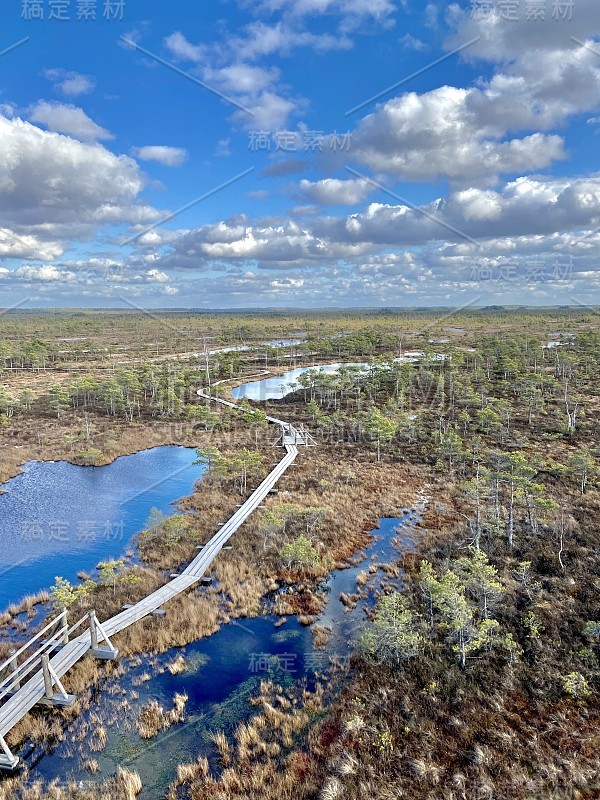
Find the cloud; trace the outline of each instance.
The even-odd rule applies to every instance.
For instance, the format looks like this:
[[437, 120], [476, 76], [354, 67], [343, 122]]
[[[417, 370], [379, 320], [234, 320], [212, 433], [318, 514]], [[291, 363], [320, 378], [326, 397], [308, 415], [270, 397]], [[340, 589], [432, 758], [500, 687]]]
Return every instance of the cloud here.
[[242, 62], [235, 52], [225, 54], [218, 52], [222, 49], [213, 50], [208, 56], [204, 46], [191, 44], [182, 33], [177, 32], [167, 37], [164, 42], [171, 55], [179, 60], [190, 61], [195, 65], [190, 73], [196, 75], [209, 87], [237, 105], [240, 109], [233, 114], [232, 119], [244, 127], [254, 130], [280, 130], [286, 127], [292, 114], [299, 110], [302, 103], [287, 96], [285, 87], [281, 85], [279, 70], [275, 67], [267, 68]]
[[[51, 304], [62, 297], [67, 305], [79, 304], [82, 297], [95, 304], [104, 297], [104, 304], [114, 305], [114, 299], [129, 295], [138, 301], [159, 304], [171, 297], [185, 298], [186, 306], [222, 307], [313, 306], [441, 305], [456, 306], [467, 301], [482, 305], [516, 303], [548, 304], [556, 301], [558, 292], [565, 303], [575, 304], [574, 297], [585, 297], [588, 303], [600, 296], [600, 273], [595, 269], [597, 249], [600, 245], [600, 231], [592, 232], [582, 243], [582, 231], [484, 240], [477, 246], [469, 242], [431, 243], [421, 247], [392, 249], [387, 246], [375, 246], [344, 258], [279, 263], [277, 273], [261, 264], [215, 262], [199, 281], [202, 265], [167, 278], [166, 272], [125, 263], [115, 267], [114, 278], [108, 283], [102, 278], [113, 265], [105, 259], [67, 261], [54, 267], [61, 275], [60, 281], [53, 272], [45, 273], [47, 280], [38, 280], [36, 271], [0, 270], [0, 279], [5, 297], [12, 290], [16, 299], [20, 299], [24, 288], [31, 297], [33, 287], [37, 290], [36, 297], [48, 297]], [[220, 236], [226, 236], [225, 228], [221, 226]], [[232, 228], [243, 220], [230, 222]]]
[[322, 15], [337, 16], [341, 18], [343, 29], [353, 29], [362, 22], [371, 19], [381, 23], [388, 21], [396, 9], [394, 3], [389, 0], [258, 0], [253, 0], [252, 5], [254, 11], [272, 13], [282, 13], [292, 18], [312, 17]]
[[[403, 205], [373, 203], [358, 213], [293, 221], [287, 219], [250, 221], [244, 216], [204, 226], [172, 237], [163, 251], [156, 256], [154, 268], [204, 270], [209, 267], [253, 264], [263, 269], [336, 267], [340, 262], [369, 256], [385, 248], [442, 248], [447, 256], [452, 252], [473, 259], [486, 249], [486, 242], [504, 242], [571, 233], [573, 242], [578, 232], [600, 227], [600, 175], [587, 178], [546, 180], [523, 178], [507, 183], [500, 191], [471, 188], [454, 192], [416, 209]], [[579, 232], [580, 250], [591, 247], [592, 241], [584, 245], [583, 234]], [[507, 255], [507, 244], [498, 244], [499, 252]]]
[[428, 44], [408, 33], [407, 33], [398, 40], [404, 49], [419, 52], [430, 49]]
[[182, 60], [186, 60], [194, 62], [201, 62], [206, 56], [206, 48], [202, 45], [192, 45], [180, 31], [176, 31], [165, 38], [165, 44], [169, 51], [177, 58]]
[[[278, 14], [281, 18], [274, 22], [260, 19], [243, 26], [234, 34], [225, 33], [217, 42], [193, 44], [181, 31], [175, 31], [165, 38], [164, 44], [172, 58], [194, 64], [191, 72], [209, 86], [247, 110], [235, 113], [232, 118], [234, 122], [248, 129], [284, 130], [293, 116], [303, 111], [308, 105], [305, 99], [292, 96], [290, 89], [283, 83], [278, 69], [259, 66], [257, 62], [269, 56], [284, 56], [301, 47], [319, 53], [352, 49], [353, 43], [350, 32], [366, 32], [365, 26], [369, 21], [379, 25], [388, 25], [396, 6], [390, 0], [266, 0], [263, 2], [241, 2], [243, 6], [257, 16]], [[326, 15], [334, 19], [334, 32], [312, 31], [306, 26], [312, 18]]]
[[73, 97], [91, 92], [96, 87], [96, 80], [90, 76], [73, 71], [69, 71], [59, 68], [44, 70], [43, 75], [53, 83], [53, 88], [57, 91], [69, 97]]
[[0, 254], [4, 244], [16, 251], [25, 248], [21, 256], [46, 260], [58, 256], [63, 248], [65, 240], [92, 238], [100, 226], [126, 224], [152, 224], [162, 215], [138, 198], [144, 187], [144, 179], [136, 162], [127, 156], [117, 156], [98, 144], [86, 144], [64, 135], [48, 132], [18, 118], [10, 119], [0, 116], [0, 214], [8, 231], [4, 239], [0, 235]]
[[150, 270], [146, 273], [147, 279], [151, 282], [165, 283], [169, 280], [169, 276], [165, 273], [159, 270], [154, 269]]
[[82, 109], [71, 105], [54, 102], [40, 101], [29, 110], [29, 119], [33, 122], [43, 123], [50, 131], [67, 134], [83, 141], [90, 142], [98, 140], [105, 140], [114, 138], [110, 132], [96, 124]]
[[522, 2], [517, 21], [501, 20], [499, 13], [480, 21], [470, 10], [451, 3], [445, 15], [452, 31], [444, 44], [447, 50], [473, 42], [461, 51], [460, 58], [475, 64], [481, 60], [492, 62], [495, 70], [490, 77], [481, 77], [467, 88], [444, 85], [425, 93], [405, 92], [384, 102], [358, 123], [353, 139], [352, 155], [356, 160], [374, 170], [392, 175], [401, 180], [430, 182], [445, 179], [456, 185], [492, 185], [503, 175], [523, 175], [546, 169], [566, 156], [563, 138], [555, 129], [579, 114], [600, 110], [600, 56], [570, 40], [571, 35], [585, 39], [600, 32], [600, 5], [594, 0], [582, 0], [573, 8], [573, 21], [554, 18], [548, 3], [546, 20], [528, 21]]
[[290, 216], [295, 217], [313, 216], [318, 214], [320, 210], [318, 206], [307, 204], [309, 205], [305, 205], [295, 206], [290, 209]]
[[159, 163], [165, 166], [175, 167], [183, 164], [189, 154], [186, 149], [167, 146], [153, 145], [133, 148], [132, 153], [135, 157], [143, 161], [151, 161]]
[[209, 69], [204, 72], [206, 80], [224, 92], [234, 93], [241, 96], [249, 96], [256, 95], [272, 86], [279, 79], [279, 72], [275, 68], [267, 69], [253, 65], [241, 63], [237, 63], [218, 69]]
[[[347, 158], [389, 181], [448, 182], [449, 188], [415, 210], [399, 199], [352, 208], [367, 201], [372, 185], [364, 178], [298, 178], [294, 202], [303, 203], [280, 217], [251, 218], [241, 215], [182, 231], [155, 229], [142, 236], [130, 256], [128, 249], [112, 260], [106, 246], [99, 258], [54, 264], [69, 241], [90, 239], [101, 226], [127, 224], [140, 232], [162, 216], [141, 200], [144, 177], [134, 159], [115, 155], [101, 146], [96, 123], [74, 106], [46, 103], [44, 125], [82, 139], [84, 143], [14, 120], [0, 117], [0, 213], [6, 227], [0, 230], [0, 255], [42, 262], [0, 272], [3, 288], [28, 284], [77, 296], [156, 298], [156, 302], [231, 305], [303, 304], [307, 305], [406, 304], [409, 297], [419, 304], [452, 304], [484, 294], [488, 302], [519, 302], [567, 299], [570, 291], [600, 299], [596, 254], [600, 245], [600, 175], [550, 178], [538, 174], [566, 156], [567, 122], [577, 114], [595, 122], [600, 112], [600, 57], [571, 42], [570, 35], [585, 39], [600, 32], [600, 7], [596, 0], [577, 0], [573, 25], [553, 19], [548, 1], [546, 23], [526, 23], [523, 2], [519, 22], [473, 20], [467, 3], [446, 5], [444, 18], [451, 31], [444, 45], [448, 51], [479, 35], [482, 40], [460, 53], [474, 73], [483, 61], [484, 75], [463, 86], [443, 86], [427, 92], [404, 92], [376, 106], [358, 123]], [[254, 112], [252, 116], [232, 109], [232, 120], [247, 128], [272, 132], [284, 129], [308, 106], [285, 82], [284, 67], [266, 61], [301, 49], [320, 54], [353, 47], [355, 36], [392, 23], [396, 5], [389, 0], [237, 0], [254, 15], [252, 22], [229, 34], [222, 22], [218, 41], [194, 44], [177, 31], [164, 41], [170, 55], [201, 80]], [[573, 261], [571, 277], [534, 282], [527, 274], [527, 263], [541, 261], [549, 274], [556, 261], [567, 257]], [[295, 175], [320, 165], [306, 156], [268, 163], [263, 176]], [[482, 278], [478, 270], [497, 271], [516, 264], [521, 292]], [[133, 151], [139, 159], [152, 154], [167, 164], [179, 149], [155, 145]], [[410, 34], [396, 34], [400, 47], [420, 51], [425, 44]], [[433, 26], [433, 11], [440, 8], [437, 37], [441, 36], [442, 5], [432, 3], [424, 10]], [[57, 109], [83, 114], [84, 119], [55, 121]], [[105, 261], [118, 264], [113, 283], [107, 287]], [[52, 79], [58, 91], [71, 73], [56, 70]], [[322, 210], [335, 205], [350, 207], [345, 213]], [[230, 142], [224, 138], [218, 149], [227, 153]]]
[[399, 246], [420, 245], [436, 241], [464, 242], [468, 238], [483, 240], [490, 238], [532, 235], [542, 235], [600, 225], [600, 175], [583, 178], [543, 180], [531, 178], [520, 178], [507, 184], [499, 191], [472, 188], [455, 192], [414, 210], [404, 205], [388, 205], [373, 203], [362, 212], [345, 217], [324, 219], [313, 229], [317, 235], [339, 242], [367, 242]]
[[[575, 0], [570, 18], [557, 18], [553, 3], [547, 3], [544, 19], [529, 20], [522, 2], [516, 20], [503, 19], [501, 14], [492, 14], [489, 19], [478, 19], [476, 14], [472, 14], [470, 8], [463, 8], [456, 3], [451, 3], [446, 10], [447, 21], [452, 30], [445, 43], [447, 50], [453, 49], [476, 37], [481, 39], [463, 52], [462, 57], [472, 60], [479, 59], [495, 62], [506, 62], [521, 58], [523, 54], [543, 51], [559, 52], [568, 48], [577, 49], [578, 45], [572, 42], [571, 37], [586, 40], [600, 32], [600, 6], [596, 0]], [[568, 6], [567, 1], [556, 5]]]
[[249, 115], [243, 111], [239, 111], [234, 114], [234, 120], [251, 130], [283, 131], [289, 124], [290, 117], [299, 111], [299, 102], [288, 99], [271, 91], [265, 91], [255, 98], [241, 98], [242, 103], [247, 103], [253, 113]]
[[12, 273], [14, 277], [28, 283], [66, 281], [72, 280], [75, 276], [73, 273], [62, 271], [51, 265], [43, 265], [41, 266], [21, 266]]
[[356, 205], [366, 198], [373, 190], [372, 184], [364, 179], [354, 179], [344, 180], [328, 178], [315, 182], [307, 180], [302, 180], [299, 185], [301, 196], [308, 201], [324, 205]]
[[[390, 100], [360, 122], [352, 139], [351, 157], [374, 170], [412, 181], [435, 181], [446, 178], [456, 183], [494, 183], [500, 174], [529, 172], [542, 169], [565, 156], [562, 136], [536, 133], [520, 138], [502, 138], [515, 121], [506, 92], [503, 101], [498, 99], [498, 93], [474, 88], [465, 89], [443, 86], [422, 95], [412, 92]], [[503, 118], [497, 112], [499, 102], [507, 109]]]
[[349, 257], [364, 251], [365, 246], [361, 243], [337, 243], [319, 238], [307, 227], [290, 220], [276, 224], [267, 222], [250, 225], [245, 216], [213, 224], [206, 225], [172, 240], [165, 254], [158, 259], [158, 266], [164, 269], [203, 269], [209, 264], [257, 261], [262, 267], [281, 268], [294, 264], [321, 263], [332, 259]]
[[20, 234], [7, 228], [0, 228], [0, 258], [40, 259], [51, 260], [62, 255], [64, 249], [60, 242], [54, 241], [45, 241], [40, 237], [34, 235]]
[[0, 268], [0, 280], [4, 293], [27, 291], [32, 301], [41, 300], [45, 303], [54, 303], [57, 299], [64, 298], [67, 302], [71, 298], [84, 299], [85, 304], [96, 305], [99, 301], [114, 299], [127, 295], [140, 299], [145, 296], [158, 298], [176, 296], [180, 291], [180, 287], [169, 284], [169, 277], [164, 273], [157, 270], [151, 270], [140, 273], [129, 269], [126, 264], [113, 262], [107, 259], [92, 259], [87, 260], [69, 261], [56, 265], [43, 264], [23, 265], [11, 270]]
[[295, 25], [282, 21], [272, 24], [261, 22], [252, 23], [243, 28], [241, 35], [233, 36], [229, 41], [229, 46], [239, 60], [252, 61], [271, 55], [289, 55], [294, 49], [305, 48], [321, 53], [351, 49], [353, 45], [352, 40], [345, 34], [334, 35], [325, 33], [316, 34], [305, 30], [301, 30]]
[[215, 151], [215, 155], [222, 157], [228, 157], [231, 153], [230, 144], [231, 146], [231, 140], [229, 137], [222, 139], [217, 142], [217, 147]]

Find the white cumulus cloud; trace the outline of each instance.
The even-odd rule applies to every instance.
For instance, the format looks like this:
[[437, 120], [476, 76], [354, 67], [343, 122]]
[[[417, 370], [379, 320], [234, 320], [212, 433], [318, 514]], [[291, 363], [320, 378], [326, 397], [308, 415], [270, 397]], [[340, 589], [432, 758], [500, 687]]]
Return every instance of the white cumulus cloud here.
[[154, 223], [162, 215], [139, 198], [144, 186], [144, 179], [137, 163], [128, 156], [117, 156], [99, 144], [86, 144], [62, 134], [47, 132], [19, 118], [9, 119], [0, 115], [0, 214], [6, 229], [0, 236], [0, 254], [6, 248], [14, 250], [14, 255], [45, 260], [61, 255], [65, 240], [91, 238], [100, 226], [127, 223], [137, 225]]
[[95, 123], [82, 109], [72, 105], [55, 102], [39, 101], [29, 110], [29, 119], [33, 122], [43, 123], [50, 131], [67, 134], [83, 141], [90, 142], [115, 138], [110, 132]]
[[66, 96], [73, 97], [92, 92], [96, 85], [95, 79], [90, 76], [79, 73], [58, 68], [44, 70], [43, 75], [54, 84], [52, 88]]
[[156, 162], [166, 166], [174, 167], [179, 166], [184, 163], [188, 155], [187, 150], [182, 148], [160, 145], [152, 145], [134, 148], [132, 154], [140, 160]]
[[373, 190], [373, 186], [368, 180], [360, 178], [343, 180], [339, 179], [329, 178], [314, 182], [304, 180], [300, 181], [299, 188], [303, 199], [323, 205], [356, 205], [365, 199]]

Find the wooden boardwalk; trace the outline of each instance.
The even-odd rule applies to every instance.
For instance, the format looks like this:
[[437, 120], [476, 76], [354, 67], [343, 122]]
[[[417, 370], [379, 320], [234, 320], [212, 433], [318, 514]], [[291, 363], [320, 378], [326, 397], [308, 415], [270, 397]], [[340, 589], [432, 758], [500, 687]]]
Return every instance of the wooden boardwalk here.
[[[176, 577], [159, 589], [125, 610], [100, 624], [94, 618], [81, 620], [69, 631], [61, 629], [60, 641], [51, 639], [32, 656], [28, 671], [35, 665], [37, 672], [18, 688], [17, 680], [25, 671], [25, 661], [11, 674], [11, 659], [0, 666], [0, 675], [8, 670], [9, 674], [0, 685], [0, 700], [9, 693], [6, 687], [15, 689], [0, 708], [0, 768], [14, 770], [20, 761], [9, 749], [4, 738], [31, 709], [40, 702], [49, 705], [67, 705], [71, 699], [65, 692], [59, 679], [89, 652], [100, 658], [115, 658], [118, 652], [112, 645], [110, 637], [157, 611], [168, 601], [200, 581], [225, 544], [263, 501], [298, 455], [297, 445], [308, 443], [306, 434], [284, 421], [268, 416], [269, 423], [280, 426], [281, 432], [280, 442], [286, 451], [285, 455], [243, 504], [202, 549], [196, 558]], [[212, 398], [202, 390], [198, 390], [197, 395], [237, 409], [237, 404], [219, 398]], [[66, 637], [87, 622], [90, 627], [63, 645]], [[52, 656], [59, 645], [59, 652]]]

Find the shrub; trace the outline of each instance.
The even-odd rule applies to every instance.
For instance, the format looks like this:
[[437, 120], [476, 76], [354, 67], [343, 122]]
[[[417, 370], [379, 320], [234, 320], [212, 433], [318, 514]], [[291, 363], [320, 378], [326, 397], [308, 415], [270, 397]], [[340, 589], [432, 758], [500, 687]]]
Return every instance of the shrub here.
[[363, 633], [360, 642], [363, 650], [367, 656], [390, 667], [396, 667], [404, 661], [414, 658], [419, 655], [423, 647], [424, 639], [419, 630], [419, 620], [405, 605], [403, 598], [398, 592], [383, 597], [378, 606], [373, 621]]
[[301, 535], [292, 542], [285, 546], [281, 552], [280, 557], [283, 564], [289, 569], [295, 568], [299, 569], [316, 567], [320, 561], [319, 556], [313, 544], [305, 535]]
[[572, 698], [580, 699], [590, 695], [591, 693], [588, 682], [582, 674], [576, 671], [574, 671], [563, 677], [562, 681], [563, 691]]
[[97, 466], [105, 460], [105, 457], [101, 450], [94, 448], [88, 448], [88, 449], [77, 454], [76, 459], [77, 463], [83, 466]]

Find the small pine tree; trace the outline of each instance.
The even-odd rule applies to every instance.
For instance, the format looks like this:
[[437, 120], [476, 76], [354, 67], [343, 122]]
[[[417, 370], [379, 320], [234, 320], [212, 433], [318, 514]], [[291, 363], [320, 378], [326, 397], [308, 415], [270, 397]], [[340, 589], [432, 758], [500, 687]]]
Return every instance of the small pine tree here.
[[280, 557], [282, 562], [286, 568], [291, 569], [295, 568], [299, 570], [316, 567], [320, 561], [318, 553], [310, 540], [305, 535], [301, 535], [292, 542], [285, 546], [281, 552]]

